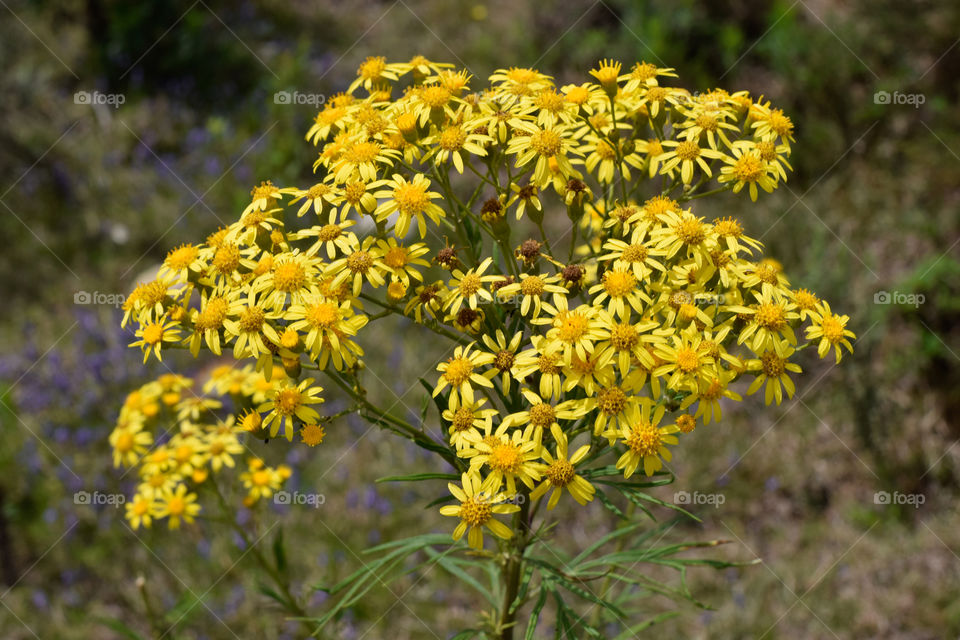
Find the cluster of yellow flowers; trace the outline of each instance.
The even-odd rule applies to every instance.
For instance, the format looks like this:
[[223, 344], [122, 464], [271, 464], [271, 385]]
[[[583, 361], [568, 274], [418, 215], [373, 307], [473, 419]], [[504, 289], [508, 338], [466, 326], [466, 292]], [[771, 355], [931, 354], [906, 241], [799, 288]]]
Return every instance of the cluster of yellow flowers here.
[[[673, 70], [639, 62], [625, 73], [619, 63], [604, 61], [589, 73], [595, 81], [556, 87], [550, 76], [523, 67], [498, 70], [483, 91], [470, 90], [470, 73], [418, 57], [405, 64], [369, 57], [349, 91], [330, 98], [306, 136], [320, 151], [314, 166], [319, 182], [306, 189], [260, 184], [237, 222], [210, 235], [202, 245], [187, 244], [170, 251], [156, 280], [139, 285], [126, 302], [124, 322], [134, 319], [144, 358], [176, 345], [253, 359], [267, 389], [252, 404], [264, 431], [292, 439], [296, 424], [316, 425], [319, 386], [302, 369], [322, 371], [348, 393], [356, 390], [362, 350], [355, 337], [371, 320], [390, 313], [403, 314], [457, 344], [453, 357], [440, 364], [436, 391], [463, 483], [449, 487], [455, 501], [440, 510], [461, 520], [454, 534], [481, 548], [483, 527], [506, 539], [515, 532], [492, 516], [515, 511], [550, 492], [548, 509], [566, 492], [580, 504], [592, 499], [596, 490], [580, 470], [610, 454], [627, 479], [641, 466], [648, 476], [660, 470], [679, 434], [720, 417], [720, 399], [742, 399], [730, 386], [746, 375], [749, 394], [763, 388], [767, 404], [793, 394], [794, 351], [818, 340], [819, 355], [851, 349], [847, 320], [808, 290], [792, 288], [778, 262], [759, 256], [760, 245], [732, 218], [709, 220], [695, 214], [688, 202], [723, 191], [770, 191], [786, 179], [792, 139], [792, 121], [762, 99], [718, 89], [699, 94], [660, 84]], [[198, 429], [192, 437], [209, 445], [212, 432], [230, 439], [233, 426]], [[796, 330], [808, 322], [799, 344]]]
[[[113, 453], [114, 465], [135, 468], [138, 474], [137, 492], [126, 504], [126, 518], [134, 528], [149, 527], [155, 519], [167, 518], [169, 528], [179, 528], [181, 521], [192, 523], [201, 509], [195, 490], [210, 479], [210, 474], [236, 468], [236, 458], [245, 454], [244, 437], [266, 437], [266, 427], [261, 412], [277, 413], [271, 401], [282, 389], [284, 376], [280, 367], [269, 380], [251, 365], [239, 368], [223, 365], [212, 370], [199, 394], [193, 390], [195, 380], [176, 374], [165, 374], [129, 394], [123, 405], [116, 425], [109, 438]], [[284, 465], [269, 467], [256, 455], [247, 458], [247, 470], [238, 476], [247, 492], [243, 503], [249, 508], [262, 499], [271, 497], [291, 475], [291, 469]], [[306, 423], [301, 430], [303, 441], [312, 446], [320, 443], [325, 435], [324, 427]]]

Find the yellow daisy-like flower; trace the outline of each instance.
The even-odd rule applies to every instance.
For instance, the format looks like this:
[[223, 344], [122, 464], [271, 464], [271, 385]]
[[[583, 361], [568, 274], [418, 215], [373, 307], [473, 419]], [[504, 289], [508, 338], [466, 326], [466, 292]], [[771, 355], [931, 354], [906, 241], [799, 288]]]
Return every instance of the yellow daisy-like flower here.
[[485, 433], [490, 433], [492, 426], [492, 416], [497, 415], [498, 411], [494, 409], [482, 409], [488, 399], [482, 397], [472, 402], [461, 402], [459, 396], [451, 394], [447, 409], [442, 412], [442, 418], [450, 424], [450, 441], [458, 451], [465, 448], [480, 435], [480, 429]]
[[779, 355], [784, 356], [788, 345], [795, 345], [797, 341], [790, 323], [799, 319], [799, 315], [794, 310], [795, 304], [777, 292], [771, 295], [753, 292], [758, 303], [750, 307], [740, 306], [730, 306], [727, 310], [750, 317], [751, 321], [742, 330], [738, 338], [738, 344], [747, 343], [751, 350], [758, 354], [769, 348], [774, 349]]
[[760, 372], [748, 389], [747, 394], [751, 395], [760, 389], [766, 383], [764, 398], [768, 406], [774, 399], [778, 405], [782, 402], [784, 389], [789, 399], [795, 392], [795, 385], [786, 373], [791, 372], [799, 373], [801, 369], [799, 365], [789, 362], [788, 358], [796, 351], [790, 347], [786, 347], [780, 352], [770, 350], [763, 352], [759, 359], [751, 360], [746, 363], [747, 370]]
[[697, 140], [684, 140], [680, 141], [668, 140], [661, 143], [667, 150], [659, 159], [664, 163], [660, 170], [661, 175], [673, 176], [678, 165], [680, 169], [680, 177], [683, 184], [691, 184], [695, 167], [699, 167], [708, 179], [713, 176], [708, 160], [723, 159], [726, 155], [719, 151], [708, 148], [701, 148]]
[[254, 211], [265, 211], [274, 208], [278, 201], [283, 195], [283, 190], [277, 187], [269, 180], [267, 180], [251, 190], [251, 202], [245, 209], [241, 217], [245, 216]]
[[832, 346], [835, 350], [836, 362], [840, 362], [842, 354], [842, 347], [846, 348], [849, 353], [853, 351], [851, 343], [847, 338], [856, 338], [855, 333], [845, 328], [850, 316], [833, 314], [827, 301], [822, 301], [818, 310], [821, 317], [810, 326], [806, 328], [806, 338], [811, 341], [819, 338], [818, 352], [819, 358], [824, 358], [829, 352]]
[[463, 174], [464, 165], [462, 153], [467, 152], [477, 156], [486, 156], [487, 152], [483, 145], [492, 143], [493, 139], [488, 135], [470, 130], [461, 124], [450, 124], [437, 131], [437, 135], [424, 142], [433, 145], [431, 150], [424, 159], [424, 161], [431, 157], [439, 164], [451, 159], [458, 173]]
[[377, 84], [381, 84], [385, 81], [396, 81], [398, 76], [395, 70], [391, 69], [391, 65], [388, 65], [385, 58], [381, 56], [367, 57], [365, 61], [359, 67], [357, 73], [358, 77], [352, 82], [347, 91], [353, 93], [357, 88], [361, 86], [369, 91]]
[[302, 200], [296, 216], [301, 217], [311, 209], [318, 217], [325, 213], [335, 210], [343, 200], [341, 193], [338, 187], [320, 181], [308, 189], [296, 189], [292, 191], [293, 198], [289, 204], [293, 205]]
[[599, 261], [613, 261], [614, 268], [623, 267], [631, 268], [635, 276], [641, 280], [649, 279], [653, 269], [663, 272], [667, 270], [665, 266], [654, 258], [659, 252], [644, 242], [646, 229], [638, 226], [632, 233], [629, 243], [619, 239], [611, 239], [604, 243], [603, 248], [609, 252], [599, 257]]
[[758, 151], [740, 146], [734, 146], [731, 151], [733, 155], [724, 157], [725, 166], [721, 168], [718, 182], [722, 184], [733, 182], [733, 193], [739, 193], [744, 186], [748, 186], [751, 200], [756, 202], [758, 195], [758, 185], [767, 192], [772, 192], [776, 185], [774, 177], [774, 168], [765, 162]]
[[328, 259], [334, 259], [338, 252], [343, 253], [349, 252], [351, 246], [355, 240], [353, 233], [346, 230], [356, 223], [352, 220], [344, 220], [338, 223], [339, 215], [336, 209], [330, 209], [327, 214], [327, 223], [322, 225], [318, 224], [302, 230], [291, 236], [291, 240], [298, 240], [306, 238], [316, 238], [314, 244], [305, 252], [306, 256], [314, 256], [324, 249]]
[[159, 497], [154, 512], [156, 518], [168, 518], [168, 525], [170, 529], [178, 529], [183, 521], [189, 524], [194, 522], [195, 516], [199, 513], [201, 508], [197, 502], [197, 494], [188, 491], [186, 484], [178, 484], [174, 490], [165, 490]]
[[608, 96], [612, 98], [617, 95], [619, 88], [618, 83], [622, 66], [620, 62], [612, 60], [601, 60], [596, 67], [589, 72], [598, 82]]
[[461, 520], [451, 536], [458, 541], [466, 532], [469, 546], [478, 550], [483, 549], [483, 528], [485, 527], [496, 536], [503, 539], [511, 538], [513, 533], [508, 526], [492, 517], [497, 514], [507, 514], [519, 511], [520, 507], [513, 504], [504, 503], [504, 497], [492, 493], [490, 488], [493, 484], [481, 480], [479, 474], [472, 472], [462, 474], [462, 485], [448, 484], [449, 492], [461, 503], [457, 505], [446, 505], [440, 508], [441, 515], [457, 517]]
[[499, 288], [496, 293], [499, 300], [506, 303], [516, 302], [519, 297], [521, 315], [536, 318], [540, 315], [542, 308], [546, 307], [548, 312], [554, 312], [554, 308], [542, 300], [546, 295], [551, 294], [555, 296], [566, 296], [567, 290], [559, 284], [560, 278], [555, 275], [521, 273], [519, 282], [515, 282]]
[[304, 343], [314, 360], [320, 359], [322, 352], [328, 351], [337, 369], [342, 370], [344, 357], [348, 352], [349, 337], [354, 336], [368, 323], [368, 316], [361, 314], [354, 314], [353, 307], [350, 301], [339, 303], [335, 300], [320, 296], [310, 296], [303, 299], [303, 304], [291, 306], [284, 317], [290, 322], [287, 329], [299, 332], [306, 332]]
[[388, 187], [374, 193], [374, 197], [387, 200], [378, 206], [373, 214], [380, 223], [396, 212], [397, 216], [394, 228], [394, 234], [401, 238], [406, 236], [412, 220], [416, 220], [421, 239], [425, 238], [427, 230], [426, 218], [429, 218], [434, 224], [438, 224], [445, 214], [442, 208], [431, 200], [443, 198], [440, 194], [429, 190], [430, 182], [424, 175], [417, 173], [410, 182], [399, 174], [394, 174], [390, 180], [382, 180], [371, 187]]
[[643, 302], [650, 303], [650, 299], [641, 287], [641, 280], [636, 276], [632, 267], [619, 266], [604, 272], [600, 283], [592, 286], [587, 292], [591, 295], [597, 294], [593, 299], [594, 306], [602, 306], [606, 300], [606, 310], [624, 320], [628, 319], [632, 309], [638, 313], [643, 314]]
[[576, 474], [575, 466], [588, 456], [590, 445], [586, 444], [578, 448], [573, 454], [568, 457], [568, 439], [566, 435], [557, 424], [553, 424], [550, 429], [556, 443], [556, 456], [552, 455], [544, 446], [541, 454], [546, 466], [543, 475], [543, 480], [530, 494], [530, 499], [539, 499], [549, 491], [553, 489], [546, 508], [551, 511], [557, 504], [565, 489], [579, 504], [584, 505], [593, 499], [595, 492], [594, 486], [582, 477]]
[[144, 324], [136, 331], [136, 336], [140, 339], [130, 343], [131, 347], [139, 346], [143, 351], [145, 364], [151, 352], [152, 352], [158, 361], [162, 361], [161, 349], [164, 342], [171, 343], [179, 341], [181, 337], [177, 322], [161, 320]]
[[560, 420], [573, 420], [585, 414], [587, 410], [582, 407], [582, 402], [573, 399], [554, 404], [544, 399], [530, 389], [523, 389], [521, 393], [529, 405], [529, 409], [511, 414], [505, 417], [501, 424], [500, 429], [516, 426], [523, 426], [534, 429], [533, 434], [535, 440], [540, 440], [544, 431], [548, 430]]
[[269, 428], [271, 437], [276, 437], [282, 429], [288, 441], [292, 441], [294, 433], [293, 422], [295, 418], [304, 423], [316, 423], [320, 416], [310, 405], [318, 404], [324, 402], [323, 398], [318, 397], [323, 390], [321, 386], [314, 386], [314, 379], [306, 378], [295, 386], [288, 383], [283, 384], [277, 388], [270, 400], [257, 407], [259, 413], [269, 412], [263, 421], [263, 428]]
[[678, 439], [673, 434], [680, 430], [676, 425], [658, 426], [665, 412], [664, 406], [660, 405], [653, 407], [653, 401], [648, 398], [641, 398], [629, 405], [620, 421], [620, 429], [604, 433], [609, 440], [618, 439], [626, 445], [627, 449], [617, 461], [616, 468], [623, 470], [625, 479], [631, 477], [642, 462], [645, 475], [651, 476], [663, 467], [663, 460], [670, 461], [673, 455], [665, 446], [678, 444]]
[[531, 183], [541, 189], [553, 182], [553, 175], [558, 174], [568, 178], [579, 174], [572, 168], [568, 154], [581, 155], [574, 145], [569, 127], [559, 124], [552, 127], [541, 128], [534, 125], [524, 128], [529, 135], [515, 136], [508, 144], [506, 154], [517, 155], [516, 165], [519, 169], [536, 160]]
[[701, 349], [702, 338], [699, 332], [691, 333], [686, 332], [672, 337], [672, 344], [664, 343], [659, 344], [654, 347], [654, 353], [665, 363], [653, 370], [653, 375], [657, 377], [670, 376], [666, 383], [668, 388], [676, 390], [691, 390], [696, 388], [698, 381], [702, 378], [713, 375], [716, 370], [716, 363], [709, 350]]
[[113, 460], [115, 468], [121, 465], [131, 467], [137, 463], [153, 442], [153, 438], [151, 434], [143, 429], [142, 423], [134, 421], [128, 421], [125, 425], [119, 426], [112, 431], [109, 437], [109, 442], [113, 450]]
[[169, 251], [159, 271], [159, 275], [171, 274], [185, 279], [190, 272], [202, 272], [206, 266], [205, 262], [200, 258], [200, 248], [192, 244], [182, 244], [179, 246]]
[[257, 277], [253, 282], [250, 290], [265, 306], [279, 312], [289, 303], [297, 304], [301, 301], [304, 294], [317, 291], [319, 268], [323, 265], [317, 258], [308, 256], [296, 250], [291, 253], [283, 253], [276, 255], [268, 271]]
[[224, 334], [228, 341], [234, 339], [233, 357], [238, 360], [248, 357], [258, 358], [262, 355], [273, 354], [264, 338], [274, 345], [280, 342], [279, 334], [271, 322], [279, 317], [277, 313], [258, 305], [252, 291], [246, 301], [236, 301], [230, 305], [227, 318], [223, 322]]
[[470, 309], [476, 309], [481, 300], [490, 302], [494, 299], [492, 293], [484, 287], [484, 283], [495, 282], [501, 280], [503, 276], [493, 275], [482, 275], [492, 264], [494, 259], [487, 257], [474, 269], [470, 269], [466, 273], [456, 268], [452, 273], [453, 278], [448, 282], [450, 290], [444, 300], [443, 308], [452, 314], [457, 313], [462, 305], [466, 304]]
[[551, 328], [545, 333], [547, 351], [562, 351], [562, 364], [568, 364], [574, 356], [584, 359], [594, 351], [594, 345], [602, 336], [602, 327], [597, 308], [583, 303], [570, 310], [567, 297], [557, 295], [554, 299], [556, 307], [550, 310], [551, 318], [544, 317], [533, 321], [534, 324], [548, 324]]
[[451, 390], [451, 397], [458, 394], [464, 403], [472, 402], [474, 397], [473, 390], [473, 384], [493, 388], [493, 383], [489, 380], [497, 373], [494, 371], [478, 372], [478, 368], [493, 362], [494, 356], [485, 352], [473, 350], [473, 343], [463, 346], [457, 346], [454, 351], [454, 355], [445, 362], [438, 365], [437, 369], [441, 374], [432, 395], [435, 397], [449, 386]]
[[141, 527], [150, 528], [154, 514], [157, 508], [157, 504], [151, 497], [138, 493], [125, 505], [125, 516], [131, 527], [135, 530]]
[[235, 466], [234, 457], [243, 453], [244, 448], [238, 439], [234, 430], [235, 418], [231, 415], [225, 429], [219, 430], [209, 437], [206, 447], [206, 452], [211, 468], [217, 473], [224, 467], [231, 468]]
[[368, 139], [364, 136], [348, 143], [337, 160], [332, 163], [330, 168], [336, 183], [343, 184], [356, 179], [369, 183], [377, 180], [378, 170], [378, 165], [392, 166], [401, 152], [389, 148], [377, 141]]
[[275, 469], [265, 466], [262, 460], [258, 458], [251, 458], [248, 462], [248, 470], [240, 474], [241, 481], [246, 489], [248, 489], [247, 502], [249, 506], [261, 499], [270, 498], [282, 485], [286, 474], [281, 472], [279, 468]]
[[517, 352], [524, 336], [519, 332], [514, 334], [508, 343], [502, 330], [497, 329], [495, 339], [489, 335], [485, 334], [481, 338], [493, 356], [492, 366], [501, 376], [501, 384], [504, 392], [508, 393], [511, 385], [511, 381], [515, 373], [517, 362]]
[[409, 287], [411, 278], [421, 282], [423, 278], [417, 267], [429, 267], [429, 262], [421, 257], [429, 252], [429, 247], [423, 243], [418, 243], [408, 246], [404, 246], [398, 243], [396, 238], [378, 239], [377, 246], [382, 256], [381, 260], [395, 281], [402, 282], [404, 286]]
[[470, 460], [471, 470], [476, 471], [485, 465], [489, 471], [487, 479], [492, 490], [498, 491], [504, 485], [509, 495], [517, 495], [517, 479], [529, 488], [533, 488], [535, 483], [541, 476], [541, 465], [537, 461], [540, 457], [541, 444], [537, 434], [541, 431], [529, 425], [526, 429], [514, 429], [508, 435], [509, 423], [504, 422], [490, 435], [472, 441], [471, 446], [458, 452], [459, 456]]
[[384, 273], [387, 269], [382, 260], [381, 250], [376, 245], [376, 238], [372, 236], [366, 236], [361, 243], [354, 237], [350, 239], [349, 247], [344, 256], [328, 265], [325, 270], [325, 275], [333, 278], [329, 285], [329, 289], [335, 289], [345, 283], [350, 283], [353, 297], [358, 297], [365, 281], [375, 288], [385, 285]]

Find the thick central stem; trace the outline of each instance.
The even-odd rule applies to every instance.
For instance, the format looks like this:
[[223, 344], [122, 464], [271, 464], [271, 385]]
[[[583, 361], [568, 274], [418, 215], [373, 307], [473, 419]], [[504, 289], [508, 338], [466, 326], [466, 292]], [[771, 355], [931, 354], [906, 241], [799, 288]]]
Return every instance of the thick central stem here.
[[511, 552], [503, 567], [501, 575], [504, 586], [504, 598], [501, 606], [499, 628], [501, 640], [513, 640], [516, 623], [516, 611], [512, 607], [519, 591], [520, 582], [523, 571], [523, 557], [525, 549], [529, 541], [530, 524], [530, 503], [529, 492], [525, 491], [517, 495], [523, 499], [520, 511], [515, 514], [513, 530], [516, 532], [512, 542]]

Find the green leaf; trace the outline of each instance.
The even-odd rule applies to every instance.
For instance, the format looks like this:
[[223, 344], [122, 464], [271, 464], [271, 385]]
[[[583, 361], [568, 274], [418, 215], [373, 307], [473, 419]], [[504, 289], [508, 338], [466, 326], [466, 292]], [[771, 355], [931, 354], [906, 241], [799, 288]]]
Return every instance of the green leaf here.
[[277, 570], [281, 573], [285, 573], [287, 564], [286, 559], [285, 550], [283, 542], [283, 531], [282, 527], [278, 527], [278, 531], [273, 543], [273, 547], [272, 548]]
[[636, 638], [638, 633], [654, 625], [671, 618], [679, 616], [681, 612], [672, 611], [668, 612], [664, 612], [638, 624], [631, 626], [618, 636], [613, 640], [626, 640]]
[[469, 585], [482, 595], [493, 607], [497, 605], [496, 600], [492, 593], [482, 584], [465, 570], [462, 566], [469, 566], [478, 567], [487, 564], [469, 560], [452, 558], [446, 555], [452, 548], [441, 554], [430, 548], [425, 549], [428, 556], [435, 560], [438, 565], [462, 582]]
[[525, 635], [523, 640], [533, 640], [539, 620], [540, 615], [545, 605], [549, 594], [553, 590], [548, 581], [544, 580], [541, 585], [541, 589], [540, 594], [531, 612]]
[[614, 504], [610, 500], [602, 490], [598, 490], [595, 494], [603, 506], [613, 513], [619, 518], [625, 520], [629, 518]]

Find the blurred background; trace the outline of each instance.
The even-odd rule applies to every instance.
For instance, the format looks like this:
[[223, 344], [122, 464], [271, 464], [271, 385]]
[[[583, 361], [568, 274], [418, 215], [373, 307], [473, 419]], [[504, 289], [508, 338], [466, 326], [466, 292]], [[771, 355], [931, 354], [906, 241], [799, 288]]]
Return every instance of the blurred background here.
[[[163, 371], [141, 367], [114, 302], [175, 245], [204, 237], [240, 214], [254, 183], [308, 184], [314, 151], [302, 140], [316, 109], [273, 100], [279, 91], [330, 95], [346, 88], [366, 55], [405, 60], [418, 53], [468, 67], [479, 86], [497, 67], [534, 66], [563, 82], [580, 81], [600, 57], [675, 67], [687, 89], [748, 89], [780, 106], [796, 122], [795, 173], [785, 187], [753, 206], [732, 195], [700, 204], [698, 216], [738, 215], [799, 286], [810, 287], [851, 318], [857, 351], [839, 367], [807, 357], [795, 400], [767, 409], [757, 397], [725, 407], [725, 422], [698, 429], [676, 455], [677, 482], [659, 497], [685, 490], [725, 496], [722, 505], [693, 505], [702, 522], [681, 521], [670, 537], [731, 540], [717, 555], [762, 564], [719, 572], [700, 569], [688, 574], [689, 587], [712, 611], [689, 606], [660, 629], [690, 638], [945, 638], [960, 635], [960, 447], [960, 109], [960, 4], [930, 0], [663, 1], [567, 0], [281, 2], [212, 0], [32, 2], [1, 0], [0, 17], [0, 222], [3, 310], [0, 317], [0, 636], [13, 639], [151, 637], [136, 579], [142, 575], [150, 599], [174, 625], [167, 638], [297, 637], [258, 589], [255, 567], [237, 539], [213, 535], [209, 522], [177, 532], [130, 530], [112, 505], [77, 505], [74, 493], [129, 489], [111, 465], [107, 438], [125, 393]], [[321, 510], [295, 513], [277, 507], [296, 586], [314, 615], [323, 612], [323, 595], [309, 586], [331, 583], [361, 564], [357, 554], [372, 543], [448, 527], [426, 505], [431, 489], [374, 484], [377, 477], [424, 469], [420, 454], [357, 423], [346, 423], [317, 449], [280, 451], [299, 469], [293, 486], [310, 486], [327, 496]], [[437, 571], [376, 590], [341, 622], [334, 638], [445, 638], [471, 623], [478, 603], [449, 576]], [[421, 334], [397, 342], [392, 330], [364, 343], [387, 405], [420, 407]], [[582, 545], [615, 523], [600, 507], [567, 527], [571, 542]], [[650, 597], [651, 615], [673, 606]], [[187, 372], [203, 363], [169, 361]]]

